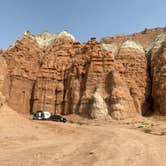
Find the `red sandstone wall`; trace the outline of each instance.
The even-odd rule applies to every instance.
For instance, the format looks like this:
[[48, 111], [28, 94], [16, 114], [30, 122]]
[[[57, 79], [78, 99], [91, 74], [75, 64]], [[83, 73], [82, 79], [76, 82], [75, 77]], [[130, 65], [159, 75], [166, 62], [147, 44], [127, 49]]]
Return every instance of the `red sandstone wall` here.
[[40, 49], [36, 43], [26, 36], [23, 37], [23, 38], [18, 41], [12, 46], [7, 49], [2, 55], [6, 60], [8, 67], [8, 72], [10, 77], [9, 94], [9, 105], [14, 109], [18, 111], [18, 112], [25, 113], [29, 112], [30, 110], [31, 95], [34, 82], [35, 81], [38, 74], [38, 71], [40, 67], [41, 59], [43, 55], [43, 50]]
[[[105, 111], [102, 116], [107, 116], [107, 113], [116, 119], [121, 119], [139, 114], [145, 114], [149, 109], [149, 98], [151, 95], [151, 86], [150, 77], [148, 70], [147, 54], [144, 50], [157, 35], [163, 33], [166, 29], [157, 29], [155, 30], [148, 30], [142, 33], [126, 36], [121, 36], [109, 38], [104, 38], [101, 42], [97, 42], [93, 37], [88, 43], [81, 44], [68, 37], [62, 37], [56, 38], [49, 46], [41, 48], [34, 40], [26, 35], [12, 46], [8, 48], [5, 52], [1, 53], [8, 65], [9, 85], [9, 105], [16, 110], [23, 113], [34, 112], [40, 110], [44, 110], [59, 114], [65, 114], [76, 113], [90, 115], [93, 110], [93, 115], [99, 115], [99, 108], [104, 105]], [[153, 88], [153, 96], [156, 101], [156, 106], [158, 102], [156, 98], [165, 95], [164, 92], [159, 96], [157, 94], [155, 85], [160, 84], [153, 79], [154, 83]], [[109, 50], [103, 49], [102, 44], [114, 44], [113, 48], [116, 52]], [[153, 75], [155, 75], [154, 69], [158, 64], [157, 60], [152, 60]], [[125, 44], [127, 40], [131, 44]], [[96, 114], [94, 108], [96, 108], [98, 112]], [[119, 73], [114, 75], [115, 72]]]

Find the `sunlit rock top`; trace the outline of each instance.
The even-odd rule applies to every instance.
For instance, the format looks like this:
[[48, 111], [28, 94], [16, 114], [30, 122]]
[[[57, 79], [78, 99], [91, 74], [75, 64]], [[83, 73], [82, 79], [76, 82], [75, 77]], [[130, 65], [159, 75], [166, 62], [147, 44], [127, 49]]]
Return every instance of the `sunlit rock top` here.
[[161, 33], [163, 34], [158, 35], [153, 42], [151, 42], [149, 46], [146, 50], [147, 50], [147, 52], [151, 50], [152, 48], [156, 48], [156, 49], [160, 48], [163, 44], [166, 44], [166, 33]]
[[111, 52], [113, 52], [111, 53], [115, 56], [116, 55], [118, 51], [118, 47], [114, 44], [111, 44], [101, 43], [101, 48], [106, 51]]
[[75, 41], [75, 40], [74, 36], [69, 33], [65, 31], [63, 31], [57, 34], [53, 34], [49, 32], [46, 31], [35, 35], [32, 34], [28, 31], [27, 30], [24, 34], [24, 35], [29, 37], [35, 41], [37, 43], [38, 43], [39, 46], [43, 48], [44, 47], [46, 47], [52, 43], [55, 39], [62, 38], [66, 38], [66, 37], [71, 39], [71, 40]]
[[122, 45], [121, 48], [130, 48], [135, 49], [141, 52], [144, 52], [144, 50], [142, 46], [134, 41], [130, 40], [125, 41]]
[[69, 33], [65, 31], [63, 31], [59, 33], [56, 35], [56, 38], [65, 38], [66, 37], [72, 39], [74, 41], [75, 41], [75, 37]]

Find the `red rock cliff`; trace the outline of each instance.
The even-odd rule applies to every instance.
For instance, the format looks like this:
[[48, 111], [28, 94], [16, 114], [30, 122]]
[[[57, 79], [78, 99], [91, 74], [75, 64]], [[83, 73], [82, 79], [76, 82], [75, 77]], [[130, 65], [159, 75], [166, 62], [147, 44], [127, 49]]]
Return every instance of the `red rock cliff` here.
[[[59, 114], [69, 114], [74, 113], [90, 115], [93, 118], [106, 118], [110, 116], [115, 119], [122, 119], [151, 112], [152, 97], [153, 98], [155, 111], [159, 107], [158, 113], [166, 113], [164, 105], [165, 97], [164, 85], [165, 75], [164, 69], [165, 63], [164, 56], [165, 46], [162, 41], [162, 47], [155, 49], [154, 44], [158, 39], [158, 35], [163, 36], [166, 29], [158, 28], [151, 30], [146, 30], [140, 33], [126, 36], [108, 37], [103, 39], [99, 42], [94, 38], [87, 42], [82, 44], [76, 41], [74, 37], [66, 32], [55, 35], [46, 32], [36, 35], [32, 35], [26, 31], [23, 37], [12, 46], [5, 51], [1, 53], [7, 63], [9, 82], [9, 97], [8, 104], [17, 111], [23, 113], [35, 112], [39, 110], [44, 110]], [[159, 89], [156, 88], [159, 83]]]

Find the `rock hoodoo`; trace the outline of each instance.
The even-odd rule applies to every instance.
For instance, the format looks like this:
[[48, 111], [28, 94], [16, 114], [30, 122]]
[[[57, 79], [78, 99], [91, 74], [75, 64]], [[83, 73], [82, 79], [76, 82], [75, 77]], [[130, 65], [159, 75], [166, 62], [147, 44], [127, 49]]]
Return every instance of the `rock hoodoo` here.
[[[4, 98], [0, 100], [8, 103], [10, 107], [21, 113], [31, 113], [40, 110], [44, 110], [58, 114], [70, 114], [74, 113], [81, 114], [85, 114], [93, 118], [104, 119], [109, 116], [115, 119], [122, 119], [139, 115], [145, 115], [153, 109], [162, 115], [166, 115], [165, 98], [166, 94], [165, 77], [165, 69], [166, 65], [165, 54], [166, 54], [165, 47], [166, 39], [165, 34], [166, 28], [159, 28], [148, 30], [131, 35], [109, 37], [103, 38], [99, 43], [95, 38], [91, 38], [87, 43], [79, 43], [72, 35], [65, 31], [58, 34], [53, 34], [45, 32], [35, 35], [30, 34], [30, 32], [25, 32], [23, 37], [5, 51], [0, 51], [0, 92]], [[153, 102], [154, 106], [152, 107]]]

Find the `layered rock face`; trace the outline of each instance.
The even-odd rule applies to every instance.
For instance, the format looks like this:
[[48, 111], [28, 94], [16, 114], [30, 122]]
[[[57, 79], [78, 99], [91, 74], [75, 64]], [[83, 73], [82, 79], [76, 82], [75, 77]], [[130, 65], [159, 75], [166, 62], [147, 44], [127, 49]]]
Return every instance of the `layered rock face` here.
[[147, 68], [147, 60], [144, 49], [143, 48], [141, 45], [133, 41], [129, 40], [127, 40], [122, 44], [118, 54], [116, 57], [116, 59], [119, 63], [123, 64], [123, 70], [119, 69], [119, 71], [121, 74], [121, 76], [127, 84], [129, 89], [130, 93], [134, 100], [135, 106], [137, 110], [137, 112], [144, 114], [145, 114], [148, 109], [148, 100], [150, 93], [150, 81], [149, 74]]
[[[150, 92], [150, 83], [149, 74], [147, 71], [147, 59], [145, 53], [145, 52], [142, 46], [134, 41], [130, 40], [127, 40], [121, 44], [120, 48], [118, 45], [112, 44], [110, 45], [106, 44], [107, 46], [106, 50], [108, 51], [109, 46], [112, 46], [109, 48], [113, 48], [114, 62], [113, 64], [115, 73], [119, 73], [112, 76], [112, 73], [110, 72], [107, 77], [109, 83], [108, 87], [111, 87], [113, 84], [115, 88], [112, 88], [110, 94], [110, 103], [108, 103], [112, 117], [119, 119], [127, 117], [136, 115], [137, 114], [144, 114], [148, 111], [149, 107], [148, 98], [149, 100]], [[126, 110], [127, 111], [122, 111], [114, 112], [114, 107], [118, 107], [116, 106], [123, 107], [122, 105], [124, 105], [124, 110]], [[114, 104], [114, 99], [115, 101], [116, 104]], [[114, 81], [114, 80], [118, 80], [119, 81]], [[129, 101], [126, 100], [128, 99]]]
[[106, 103], [101, 95], [101, 93], [99, 89], [96, 89], [93, 95], [93, 102], [91, 110], [91, 117], [95, 119], [103, 119], [103, 120], [107, 118], [108, 116], [108, 109]]
[[152, 95], [154, 103], [154, 111], [162, 115], [166, 115], [166, 77], [166, 34], [165, 34], [158, 36], [158, 37], [152, 44], [152, 46], [149, 52], [149, 55], [151, 59], [151, 66], [152, 84]]
[[10, 77], [9, 94], [9, 106], [21, 113], [27, 113], [30, 111], [31, 105], [31, 99], [33, 86], [34, 82], [36, 79], [38, 71], [40, 67], [41, 60], [43, 51], [39, 48], [37, 44], [28, 36], [24, 35], [22, 39], [16, 42], [16, 44], [10, 47], [4, 52], [2, 56], [5, 58], [8, 66], [8, 72]]
[[166, 28], [162, 28], [148, 29], [145, 28], [142, 32], [136, 33], [129, 35], [119, 35], [108, 37], [103, 38], [101, 41], [102, 43], [111, 44], [117, 44], [119, 47], [124, 41], [129, 40], [134, 40], [136, 42], [141, 44], [144, 49], [145, 49], [150, 46], [148, 45], [155, 40], [157, 36], [165, 32], [166, 30]]
[[[1, 82], [6, 82], [6, 88], [1, 88], [6, 90], [8, 104], [17, 111], [23, 113], [32, 113], [39, 110], [43, 110], [58, 114], [70, 114], [74, 113], [91, 116], [92, 118], [105, 119], [109, 117], [116, 119], [122, 119], [139, 115], [144, 115], [151, 110], [151, 97], [153, 97], [155, 110], [165, 115], [165, 82], [165, 58], [165, 37], [160, 43], [158, 38], [163, 37], [163, 33], [166, 29], [157, 29], [155, 30], [148, 30], [139, 34], [110, 38], [104, 38], [99, 42], [94, 38], [87, 42], [82, 44], [76, 41], [72, 35], [66, 32], [54, 35], [47, 32], [35, 35], [31, 35], [28, 31], [24, 34], [23, 38], [18, 41], [12, 46], [5, 51], [1, 52], [1, 56], [7, 65], [8, 71], [2, 64], [2, 68], [7, 72]], [[157, 37], [158, 33], [161, 36]]]
[[[74, 42], [73, 40], [67, 37], [68, 38], [59, 37], [61, 38], [56, 39], [52, 45], [46, 50], [45, 55], [42, 60], [42, 63], [35, 84], [34, 88], [33, 105], [33, 111], [41, 110], [45, 110], [58, 114], [65, 114], [66, 112], [65, 107], [69, 101], [66, 98], [68, 91], [71, 87], [70, 82], [70, 78], [72, 74], [71, 68], [74, 63], [73, 60], [73, 54], [71, 53], [75, 53]], [[68, 105], [71, 104], [70, 102]]]
[[133, 98], [130, 91], [130, 87], [128, 86], [127, 85], [125, 81], [121, 79], [120, 74], [116, 71], [112, 71], [111, 74], [111, 94], [109, 99], [110, 101], [109, 105], [110, 107], [110, 112], [111, 116], [115, 119], [124, 119], [127, 117], [134, 117], [138, 111], [142, 111], [137, 109], [141, 109], [136, 104], [140, 105], [141, 104], [138, 100], [138, 98], [136, 102], [135, 99], [136, 98]]
[[2, 57], [0, 57], [0, 107], [8, 101], [9, 97], [9, 79], [7, 71], [7, 65], [5, 59]]

